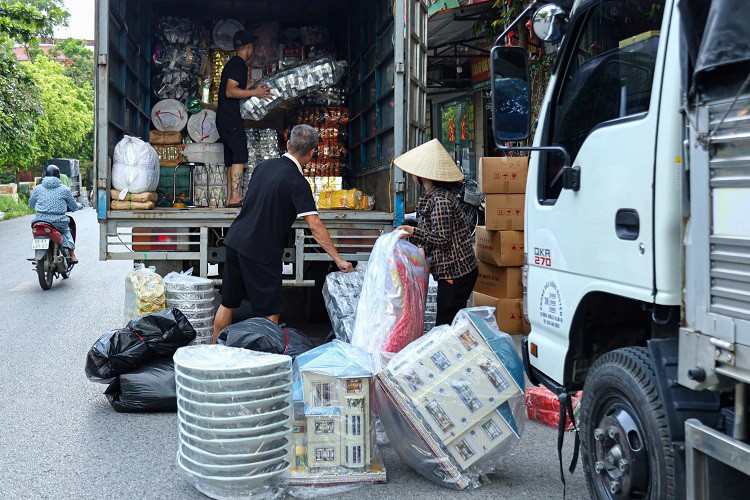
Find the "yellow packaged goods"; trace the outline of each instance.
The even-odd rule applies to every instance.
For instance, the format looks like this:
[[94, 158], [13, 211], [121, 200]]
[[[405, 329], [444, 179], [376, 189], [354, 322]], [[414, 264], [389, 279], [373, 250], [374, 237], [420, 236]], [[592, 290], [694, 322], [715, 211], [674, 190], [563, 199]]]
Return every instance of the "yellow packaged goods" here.
[[362, 198], [359, 210], [373, 210], [374, 208], [375, 202], [374, 195], [362, 195]]
[[528, 168], [528, 157], [485, 157], [480, 159], [479, 166], [479, 186], [482, 193], [487, 194], [506, 194], [513, 193], [518, 194], [525, 193]]
[[183, 161], [184, 156], [183, 152], [185, 148], [185, 144], [179, 144], [177, 145], [162, 146], [156, 145], [153, 146], [159, 157], [160, 166], [170, 166], [174, 167]]
[[151, 130], [149, 133], [149, 143], [153, 146], [164, 146], [182, 144], [183, 138], [181, 132], [177, 131], [167, 131]]
[[320, 193], [318, 201], [318, 208], [322, 210], [347, 209], [359, 209], [362, 205], [362, 193], [355, 189], [347, 190], [325, 191]]
[[[128, 193], [123, 201], [142, 202], [148, 202], [150, 201], [154, 203], [158, 201], [158, 197], [157, 193], [153, 192], [135, 193]], [[111, 189], [110, 194], [112, 200], [119, 200], [120, 194], [119, 190]]]
[[134, 201], [121, 201], [116, 199], [112, 199], [110, 206], [111, 210], [151, 210], [155, 208], [155, 202], [151, 201], [140, 202]]
[[500, 299], [476, 292], [474, 292], [473, 297], [474, 307], [491, 307], [495, 308], [495, 318], [501, 331], [511, 335], [523, 333], [522, 299]]
[[524, 231], [525, 202], [525, 195], [521, 194], [491, 194], [486, 196], [486, 221], [485, 225], [488, 230], [507, 230]]
[[477, 281], [474, 288], [474, 291], [497, 298], [514, 299], [523, 297], [522, 274], [520, 267], [499, 267], [479, 261], [479, 273]]
[[146, 268], [141, 264], [136, 264], [135, 269], [126, 276], [125, 311], [124, 319], [126, 324], [131, 320], [141, 316], [157, 312], [166, 309], [166, 303], [165, 290], [161, 276], [156, 273], [153, 268]]
[[520, 231], [490, 231], [484, 226], [477, 226], [476, 231], [476, 255], [478, 259], [484, 262], [498, 266], [522, 266], [524, 255], [524, 234]]

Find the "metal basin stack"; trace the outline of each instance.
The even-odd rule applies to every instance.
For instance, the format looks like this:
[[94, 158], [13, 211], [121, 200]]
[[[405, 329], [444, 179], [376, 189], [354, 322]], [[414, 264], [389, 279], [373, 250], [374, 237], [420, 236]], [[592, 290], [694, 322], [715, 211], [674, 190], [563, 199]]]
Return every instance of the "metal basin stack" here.
[[179, 275], [173, 278], [174, 275], [168, 275], [163, 281], [165, 287], [167, 308], [178, 308], [187, 317], [197, 334], [194, 344], [204, 344], [212, 342], [215, 311], [214, 306], [216, 292], [212, 280], [198, 277]]
[[218, 345], [197, 345], [179, 349], [174, 357], [178, 407], [179, 435], [178, 467], [186, 478], [202, 493], [212, 498], [237, 498], [270, 499], [283, 497], [287, 481], [283, 473], [288, 469], [292, 436], [292, 362], [290, 357], [263, 353]]

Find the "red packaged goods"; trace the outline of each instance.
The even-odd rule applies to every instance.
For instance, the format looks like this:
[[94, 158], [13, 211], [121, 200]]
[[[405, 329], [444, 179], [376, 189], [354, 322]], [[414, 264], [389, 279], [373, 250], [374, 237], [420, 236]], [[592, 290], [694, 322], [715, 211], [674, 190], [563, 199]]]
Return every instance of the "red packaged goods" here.
[[[552, 427], [557, 427], [560, 420], [560, 403], [556, 395], [544, 387], [540, 386], [538, 387], [530, 388], [526, 390], [526, 397], [527, 415], [530, 420], [533, 420]], [[583, 393], [579, 391], [572, 399], [574, 411], [576, 413]], [[568, 419], [566, 426], [566, 430], [573, 430], [573, 423]]]

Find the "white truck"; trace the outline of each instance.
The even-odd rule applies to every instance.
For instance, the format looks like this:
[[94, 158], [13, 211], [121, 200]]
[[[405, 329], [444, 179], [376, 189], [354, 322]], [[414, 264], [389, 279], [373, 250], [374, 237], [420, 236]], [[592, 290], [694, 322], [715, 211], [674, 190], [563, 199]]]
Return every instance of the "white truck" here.
[[[528, 378], [562, 395], [583, 389], [580, 417], [581, 455], [590, 495], [594, 498], [747, 498], [750, 475], [747, 386], [750, 381], [750, 13], [747, 0], [578, 0], [569, 11], [551, 3], [538, 9], [531, 20], [535, 34], [543, 41], [559, 44], [555, 67], [537, 120], [533, 146], [509, 148], [531, 152], [525, 209], [525, 310], [532, 331], [522, 346]], [[494, 135], [498, 145], [527, 139], [532, 128], [528, 60], [524, 48], [495, 46], [491, 52]]]

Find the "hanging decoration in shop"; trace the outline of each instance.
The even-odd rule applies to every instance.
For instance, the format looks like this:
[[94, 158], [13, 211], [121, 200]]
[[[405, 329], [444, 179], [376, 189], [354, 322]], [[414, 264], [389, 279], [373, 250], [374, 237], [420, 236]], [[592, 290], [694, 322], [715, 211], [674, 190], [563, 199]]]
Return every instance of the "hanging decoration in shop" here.
[[460, 121], [460, 137], [461, 141], [466, 141], [468, 133], [467, 135], [468, 130], [467, 123], [467, 117], [463, 116]]
[[455, 143], [456, 141], [456, 126], [455, 122], [452, 118], [448, 118], [448, 139], [449, 143]]

